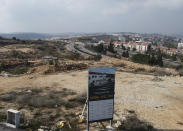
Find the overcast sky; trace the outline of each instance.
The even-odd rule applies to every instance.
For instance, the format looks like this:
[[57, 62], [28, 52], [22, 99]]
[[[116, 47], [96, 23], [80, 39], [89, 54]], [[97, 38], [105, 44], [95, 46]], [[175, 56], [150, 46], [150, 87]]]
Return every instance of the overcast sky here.
[[77, 32], [132, 32], [155, 33], [183, 33], [183, 0], [0, 0], [0, 32], [27, 32], [50, 33]]

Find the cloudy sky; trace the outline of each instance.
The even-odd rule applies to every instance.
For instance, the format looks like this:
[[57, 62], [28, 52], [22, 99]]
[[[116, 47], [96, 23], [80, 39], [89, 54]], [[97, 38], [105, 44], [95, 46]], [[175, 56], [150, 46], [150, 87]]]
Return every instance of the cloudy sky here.
[[183, 33], [183, 0], [0, 0], [0, 32], [28, 32], [51, 33], [76, 32], [132, 32], [155, 33]]

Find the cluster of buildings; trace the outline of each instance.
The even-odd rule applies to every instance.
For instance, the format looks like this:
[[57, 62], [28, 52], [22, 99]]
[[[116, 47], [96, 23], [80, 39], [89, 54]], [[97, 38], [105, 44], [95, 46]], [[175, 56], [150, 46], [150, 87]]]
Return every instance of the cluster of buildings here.
[[[128, 42], [117, 41], [113, 41], [112, 43], [115, 48], [122, 48], [122, 46], [126, 48], [124, 49], [127, 49], [133, 51], [134, 50], [141, 53], [145, 53], [148, 49], [150, 46], [151, 48], [151, 43], [149, 42], [135, 41], [137, 42], [132, 41]], [[110, 41], [106, 40], [101, 40], [103, 41], [99, 41], [99, 43], [98, 44], [104, 43], [102, 44], [106, 45], [104, 44], [110, 44]]]
[[[115, 40], [112, 43], [116, 50], [124, 50], [124, 48], [129, 50], [131, 53], [135, 53], [139, 52], [140, 53], [144, 53], [148, 51], [148, 49], [154, 50], [157, 51], [159, 50], [164, 53], [172, 56], [173, 55], [178, 55], [183, 54], [183, 42], [179, 42], [182, 41], [183, 41], [183, 38], [182, 40], [175, 37], [166, 36], [162, 35], [154, 34], [150, 35], [146, 34], [141, 35], [139, 34], [127, 33], [125, 34], [113, 34], [114, 37], [111, 39]], [[96, 46], [102, 43], [105, 49], [106, 48], [107, 48], [111, 42], [110, 40], [111, 38], [105, 38], [108, 39], [109, 40], [103, 40], [105, 39], [104, 37], [101, 41], [101, 38], [92, 44], [95, 46]], [[163, 45], [167, 43], [178, 44], [177, 49], [176, 47], [172, 48], [169, 48]]]
[[141, 53], [145, 53], [148, 49], [149, 48], [151, 47], [151, 43], [149, 42], [136, 41], [136, 42], [131, 41], [129, 42], [124, 42], [114, 41], [113, 44], [115, 48], [116, 46], [116, 48], [121, 46], [125, 47], [125, 48], [130, 50], [133, 51], [134, 50]]
[[[122, 48], [122, 46], [131, 51], [135, 51], [141, 53], [145, 53], [148, 49], [155, 50], [159, 50], [164, 53], [173, 56], [171, 55], [176, 55], [183, 54], [183, 43], [179, 43], [178, 46], [177, 50], [176, 48], [170, 48], [163, 46], [157, 46], [151, 44], [153, 43], [149, 42], [145, 42], [140, 40], [138, 41], [133, 42], [135, 41], [124, 42], [117, 40], [119, 41], [113, 41], [112, 43], [115, 48]], [[102, 40], [100, 41], [96, 44], [101, 44], [101, 43], [105, 46], [109, 45], [111, 41], [109, 40]]]
[[170, 48], [162, 46], [151, 46], [151, 49], [154, 50], [159, 50], [164, 53], [172, 56], [173, 55], [178, 55], [183, 54], [183, 49], [179, 49], [178, 47], [178, 49], [174, 48]]

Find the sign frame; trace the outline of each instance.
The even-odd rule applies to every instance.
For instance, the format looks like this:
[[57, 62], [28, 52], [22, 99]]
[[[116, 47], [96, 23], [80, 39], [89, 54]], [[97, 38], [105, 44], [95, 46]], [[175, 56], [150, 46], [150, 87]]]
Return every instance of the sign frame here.
[[[87, 100], [88, 100], [87, 105], [87, 130], [89, 131], [89, 123], [95, 122], [106, 121], [110, 120], [110, 122], [111, 124], [113, 119], [114, 109], [114, 104], [115, 86], [115, 74], [116, 68], [114, 67], [105, 67], [101, 68], [93, 68], [88, 71], [89, 76], [88, 77], [88, 83]], [[112, 112], [111, 115], [113, 117], [108, 118], [94, 120], [90, 120], [90, 111], [89, 113], [90, 107], [90, 102], [99, 102], [103, 100], [104, 101], [111, 101], [112, 99], [112, 106], [110, 105], [112, 109], [111, 108]], [[100, 89], [100, 87], [95, 89], [94, 87], [91, 91], [91, 78], [89, 77], [93, 75], [90, 74], [95, 74], [100, 75], [101, 78], [103, 74], [104, 83], [106, 80], [106, 85], [108, 84], [111, 86], [104, 87], [102, 85]], [[94, 94], [98, 94], [99, 95], [91, 98]], [[97, 85], [100, 85], [100, 81], [103, 81], [101, 80], [100, 79], [99, 84]], [[92, 86], [93, 87], [97, 86], [95, 85], [96, 86]], [[104, 84], [103, 82], [102, 84]], [[108, 80], [108, 83], [107, 82]]]

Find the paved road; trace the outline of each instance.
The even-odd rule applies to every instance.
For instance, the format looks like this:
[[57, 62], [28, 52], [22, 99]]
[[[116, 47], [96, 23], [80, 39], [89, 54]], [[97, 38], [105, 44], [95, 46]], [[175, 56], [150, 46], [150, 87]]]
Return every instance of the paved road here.
[[84, 43], [80, 43], [82, 42], [78, 43], [77, 42], [78, 46], [76, 46], [80, 49], [78, 51], [75, 47], [74, 49], [74, 43], [67, 44], [66, 47], [69, 51], [76, 52], [77, 52], [83, 55], [87, 56], [100, 55], [104, 58], [106, 58], [110, 57], [99, 53], [94, 52], [89, 50], [84, 47]]
[[89, 54], [82, 52], [76, 49], [75, 50], [74, 43], [70, 43], [66, 45], [67, 50], [68, 50], [72, 52], [76, 52], [82, 54], [80, 55], [91, 56]]

